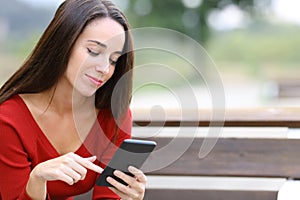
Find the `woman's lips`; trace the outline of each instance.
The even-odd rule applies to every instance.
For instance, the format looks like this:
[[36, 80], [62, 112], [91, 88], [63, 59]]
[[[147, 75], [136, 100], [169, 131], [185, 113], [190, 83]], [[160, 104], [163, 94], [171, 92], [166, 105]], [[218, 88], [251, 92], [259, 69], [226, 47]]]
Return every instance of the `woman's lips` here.
[[100, 86], [103, 82], [103, 81], [96, 78], [92, 76], [86, 74], [86, 75], [90, 81], [96, 85], [96, 86]]

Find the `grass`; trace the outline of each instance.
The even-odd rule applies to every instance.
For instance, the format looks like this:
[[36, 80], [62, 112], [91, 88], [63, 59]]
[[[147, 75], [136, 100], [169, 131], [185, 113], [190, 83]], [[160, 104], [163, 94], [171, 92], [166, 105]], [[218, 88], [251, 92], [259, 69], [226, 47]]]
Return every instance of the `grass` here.
[[[295, 76], [300, 70], [299, 64], [300, 60], [298, 53], [300, 50], [300, 27], [284, 25], [257, 25], [247, 30], [243, 29], [230, 32], [220, 32], [213, 35], [207, 43], [207, 50], [211, 58], [216, 64], [224, 79], [238, 76], [255, 80], [262, 79], [274, 76]], [[161, 80], [169, 86], [175, 87], [181, 85], [186, 79], [190, 81], [194, 79], [199, 79], [199, 75], [195, 69], [185, 60], [179, 56], [168, 52], [156, 50], [145, 50], [136, 52], [136, 65], [138, 70], [135, 71], [135, 84], [140, 85], [146, 81], [157, 80]], [[4, 80], [17, 69], [25, 58], [30, 52], [37, 41], [39, 34], [33, 34], [32, 38], [19, 42], [8, 41], [4, 44], [0, 50], [0, 60], [1, 66], [0, 83], [3, 83]], [[5, 52], [3, 46], [8, 47]]]

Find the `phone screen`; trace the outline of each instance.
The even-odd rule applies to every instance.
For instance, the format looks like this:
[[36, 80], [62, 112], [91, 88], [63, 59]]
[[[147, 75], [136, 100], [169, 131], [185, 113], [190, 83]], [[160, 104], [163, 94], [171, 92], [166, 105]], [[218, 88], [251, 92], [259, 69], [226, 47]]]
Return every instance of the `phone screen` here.
[[154, 141], [142, 140], [128, 139], [123, 141], [123, 142], [116, 152], [111, 160], [97, 180], [95, 185], [101, 186], [105, 186], [112, 187], [112, 185], [107, 182], [106, 179], [109, 176], [113, 178], [121, 183], [125, 185], [127, 185], [124, 181], [120, 179], [113, 175], [114, 170], [118, 169], [119, 170], [131, 176], [133, 176], [128, 170], [128, 166], [133, 166], [137, 168], [140, 168], [154, 149], [156, 147], [156, 143]]

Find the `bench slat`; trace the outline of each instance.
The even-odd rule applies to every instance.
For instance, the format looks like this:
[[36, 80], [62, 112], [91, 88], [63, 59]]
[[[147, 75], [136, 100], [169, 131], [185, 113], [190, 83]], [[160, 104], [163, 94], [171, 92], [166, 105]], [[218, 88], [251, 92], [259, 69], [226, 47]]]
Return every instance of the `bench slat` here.
[[[193, 114], [187, 114], [189, 111], [185, 110], [184, 116], [180, 109], [165, 109], [163, 115], [150, 115], [151, 107], [150, 109], [133, 108], [133, 126], [160, 126], [158, 127], [166, 126], [178, 127], [187, 126], [200, 126], [205, 127], [210, 126], [217, 126], [240, 127], [279, 127], [300, 128], [300, 107], [281, 108], [262, 107], [263, 108], [226, 109], [226, 116], [224, 110], [219, 110], [199, 109], [198, 113], [199, 117], [195, 118], [195, 110], [190, 111]], [[216, 116], [212, 117], [214, 113]], [[220, 115], [216, 115], [217, 112]]]
[[225, 190], [227, 191], [217, 190], [219, 191], [211, 190], [179, 190], [161, 189], [163, 190], [157, 189], [149, 189], [151, 190], [147, 190], [145, 196], [144, 200], [161, 200], [192, 200], [190, 199], [197, 200], [199, 199], [204, 200], [276, 200], [277, 198], [277, 192], [273, 191], [231, 191]]
[[[269, 139], [229, 138], [219, 138], [213, 149], [205, 158], [201, 159], [198, 158], [198, 154], [204, 138], [195, 138], [192, 143], [182, 156], [177, 159], [171, 164], [155, 171], [145, 171], [149, 174], [156, 175], [192, 175], [215, 176], [236, 176], [259, 177], [283, 177], [300, 178], [300, 160], [299, 156], [300, 148], [300, 140], [296, 139]], [[157, 165], [166, 161], [177, 149], [166, 148], [173, 138], [154, 138], [156, 137], [147, 139], [155, 140], [158, 144], [155, 152], [150, 156], [144, 169], [157, 169]], [[178, 140], [177, 144], [178, 150], [190, 139], [184, 138], [175, 138]], [[161, 147], [165, 148], [162, 151]]]

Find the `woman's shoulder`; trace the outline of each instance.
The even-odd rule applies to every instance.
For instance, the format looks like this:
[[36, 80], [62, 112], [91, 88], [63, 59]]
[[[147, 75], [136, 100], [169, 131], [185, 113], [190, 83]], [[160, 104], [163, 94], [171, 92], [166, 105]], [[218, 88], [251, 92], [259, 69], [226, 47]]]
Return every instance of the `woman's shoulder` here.
[[7, 133], [17, 133], [20, 137], [23, 132], [22, 130], [27, 130], [24, 133], [31, 128], [30, 123], [29, 125], [28, 115], [26, 111], [26, 107], [24, 103], [19, 95], [17, 95], [10, 98], [3, 102], [0, 106], [0, 128], [3, 134], [4, 132], [6, 136], [10, 134]]
[[22, 100], [20, 96], [18, 95], [16, 95], [6, 100], [2, 103], [0, 105], [0, 114], [6, 114], [4, 113], [10, 114], [8, 113], [15, 115], [18, 110], [23, 109]]

